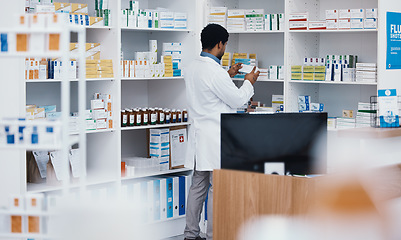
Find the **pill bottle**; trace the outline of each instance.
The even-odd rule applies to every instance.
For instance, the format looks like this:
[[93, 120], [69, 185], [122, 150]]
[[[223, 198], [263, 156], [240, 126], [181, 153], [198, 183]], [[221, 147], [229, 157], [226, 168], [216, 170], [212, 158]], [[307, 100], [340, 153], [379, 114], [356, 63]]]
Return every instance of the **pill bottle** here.
[[142, 120], [142, 125], [148, 125], [148, 110], [146, 108], [142, 108], [141, 112]]
[[183, 114], [182, 118], [183, 116], [183, 122], [188, 122], [188, 113], [186, 109], [183, 109], [182, 116]]
[[171, 116], [171, 123], [176, 123], [177, 121], [177, 114], [175, 109], [172, 109]]
[[164, 124], [165, 122], [165, 112], [164, 110], [160, 108], [159, 110], [159, 114], [158, 123], [160, 124]]
[[136, 126], [140, 126], [142, 123], [142, 115], [140, 110], [139, 109], [135, 109], [135, 121], [134, 125]]
[[177, 112], [177, 123], [181, 123], [182, 121], [182, 114], [180, 109], [178, 109]]
[[134, 112], [130, 109], [126, 109], [127, 115], [127, 126], [134, 126], [135, 117], [134, 116]]
[[171, 114], [170, 109], [165, 109], [165, 123], [168, 124], [170, 123], [171, 119]]
[[126, 127], [127, 125], [127, 114], [125, 110], [121, 110], [121, 127]]
[[151, 113], [150, 124], [152, 125], [156, 125], [157, 123], [157, 113], [155, 109], [153, 108], [152, 107], [150, 111]]

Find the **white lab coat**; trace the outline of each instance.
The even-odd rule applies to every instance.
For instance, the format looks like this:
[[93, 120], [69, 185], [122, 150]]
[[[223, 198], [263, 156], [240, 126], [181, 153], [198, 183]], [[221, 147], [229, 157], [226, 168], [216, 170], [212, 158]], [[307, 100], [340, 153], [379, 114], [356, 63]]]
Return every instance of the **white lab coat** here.
[[220, 119], [221, 113], [235, 113], [237, 108], [243, 106], [254, 95], [254, 89], [252, 85], [249, 81], [244, 81], [243, 85], [239, 88], [235, 85], [229, 75], [217, 62], [210, 58], [200, 56], [185, 69], [185, 80], [189, 119], [192, 123], [188, 129], [188, 147], [186, 153], [186, 160], [185, 167], [193, 169], [196, 161], [196, 170], [201, 171], [211, 171], [214, 169], [220, 169], [221, 164], [220, 145]]

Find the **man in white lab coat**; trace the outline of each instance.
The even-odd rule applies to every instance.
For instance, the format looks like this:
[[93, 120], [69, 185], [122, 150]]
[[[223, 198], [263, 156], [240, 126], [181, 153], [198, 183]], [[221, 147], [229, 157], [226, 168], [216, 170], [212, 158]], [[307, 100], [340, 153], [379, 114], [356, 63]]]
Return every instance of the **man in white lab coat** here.
[[185, 71], [185, 79], [189, 118], [192, 123], [188, 130], [189, 138], [189, 144], [186, 155], [186, 167], [194, 169], [192, 184], [189, 191], [186, 215], [186, 225], [184, 233], [185, 239], [192, 239], [201, 240], [199, 224], [202, 207], [208, 193], [208, 217], [207, 232], [206, 236], [208, 240], [212, 240], [212, 205], [213, 199], [212, 170], [220, 168], [220, 117], [221, 113], [235, 113], [236, 109], [247, 103], [254, 93], [253, 85], [259, 76], [259, 72], [255, 72], [255, 68], [245, 76], [245, 80], [239, 89], [230, 78], [236, 75], [242, 66], [239, 64], [233, 65], [228, 72], [223, 69], [220, 64], [220, 60], [224, 54], [229, 35], [226, 29], [219, 25], [215, 24], [210, 24], [203, 29], [201, 34], [202, 50], [200, 56], [195, 59]]

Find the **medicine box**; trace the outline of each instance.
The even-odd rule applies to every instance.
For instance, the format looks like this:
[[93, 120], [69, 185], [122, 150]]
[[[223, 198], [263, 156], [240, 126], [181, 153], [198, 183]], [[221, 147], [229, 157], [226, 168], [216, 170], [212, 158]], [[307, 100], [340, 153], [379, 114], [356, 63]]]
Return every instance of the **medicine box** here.
[[316, 112], [323, 112], [324, 108], [324, 104], [320, 103], [311, 103], [310, 106], [310, 110]]
[[101, 99], [94, 99], [96, 100], [91, 100], [91, 109], [95, 110], [96, 109], [104, 109], [105, 105], [103, 100]]
[[299, 96], [298, 97], [298, 103], [301, 104], [310, 104], [311, 102], [311, 97], [306, 95], [307, 96], [301, 95]]
[[309, 21], [309, 30], [322, 30], [326, 29], [326, 21]]
[[364, 29], [377, 29], [377, 19], [373, 18], [365, 18], [364, 21]]
[[334, 19], [336, 20], [326, 20], [326, 29], [333, 30], [339, 29], [338, 28], [338, 20]]
[[342, 19], [350, 19], [351, 17], [351, 10], [349, 9], [340, 9], [339, 12], [339, 17], [337, 18]]
[[308, 22], [306, 21], [290, 21], [289, 24], [289, 29], [292, 30], [308, 30]]
[[351, 21], [351, 29], [363, 29], [364, 27], [364, 19], [362, 18], [352, 18]]
[[338, 19], [339, 17], [338, 10], [326, 10], [326, 20], [331, 20]]
[[366, 13], [365, 14], [367, 19], [370, 18], [378, 18], [378, 15], [377, 8], [373, 8], [375, 9], [366, 9]]
[[350, 9], [351, 14], [351, 18], [361, 18], [361, 19], [365, 18], [365, 9]]
[[302, 21], [306, 22], [308, 21], [309, 13], [305, 12], [307, 13], [290, 13], [288, 17], [290, 22], [293, 21]]
[[339, 19], [338, 22], [338, 28], [341, 29], [350, 29], [351, 27], [351, 20], [349, 19]]

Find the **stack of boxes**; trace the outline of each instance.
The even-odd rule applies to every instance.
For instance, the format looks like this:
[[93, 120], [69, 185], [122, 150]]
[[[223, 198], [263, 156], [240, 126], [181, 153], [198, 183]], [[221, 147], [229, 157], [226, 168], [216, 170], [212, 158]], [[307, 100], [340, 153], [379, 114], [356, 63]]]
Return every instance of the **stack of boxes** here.
[[304, 58], [303, 65], [297, 65], [291, 66], [291, 80], [296, 80], [317, 81], [324, 81], [325, 79], [326, 73], [325, 75], [326, 69], [325, 62], [324, 58]]
[[177, 29], [187, 29], [187, 13], [175, 12], [163, 10], [164, 11], [152, 10], [147, 10], [139, 9], [139, 1], [129, 1], [129, 8], [121, 10], [121, 27], [138, 28], [154, 28]]
[[[112, 104], [112, 95], [108, 94], [95, 93], [91, 102], [91, 109], [85, 111], [86, 126], [86, 130], [88, 130], [113, 129]], [[74, 112], [72, 120], [71, 125], [74, 125], [74, 120], [77, 121], [78, 114]], [[75, 127], [75, 130], [78, 131], [78, 127]]]
[[114, 77], [112, 60], [110, 59], [108, 60], [86, 60], [86, 78], [112, 78]]
[[373, 118], [376, 111], [371, 109], [370, 103], [365, 103], [359, 102], [358, 105], [358, 110], [356, 118], [356, 127], [358, 128], [365, 127], [369, 127], [371, 126], [371, 122]]
[[355, 68], [358, 60], [358, 56], [352, 55], [327, 55], [326, 58], [326, 81], [334, 81], [341, 82], [339, 81], [350, 82], [355, 82]]
[[268, 71], [268, 79], [273, 80], [284, 80], [284, 66], [270, 65]]
[[308, 30], [308, 22], [309, 14], [307, 13], [292, 13], [290, 14], [289, 15], [289, 30]]
[[[234, 63], [232, 64], [241, 63], [245, 65], [256, 66], [257, 68], [258, 62], [256, 56], [256, 54], [238, 53], [234, 53], [233, 55], [233, 59]], [[235, 75], [234, 78], [238, 78], [243, 79], [245, 75], [245, 73], [238, 73], [240, 74]], [[241, 72], [241, 68], [240, 71]]]
[[272, 107], [274, 112], [283, 112], [284, 110], [284, 96], [282, 95], [272, 95]]
[[340, 118], [337, 118], [336, 121], [336, 128], [339, 129], [346, 129], [355, 128], [356, 124], [356, 119], [351, 117], [350, 118], [344, 117]]
[[245, 10], [246, 30], [249, 31], [263, 31], [264, 29], [264, 9], [248, 9], [250, 10]]
[[[174, 42], [176, 43], [163, 43], [163, 51], [162, 56], [163, 56], [162, 60], [165, 65], [165, 73], [166, 77], [171, 77], [170, 71], [166, 72], [167, 68], [171, 63], [172, 67], [173, 73], [173, 77], [177, 77], [182, 76], [182, 72], [180, 67], [182, 59], [182, 43], [178, 42]], [[167, 69], [170, 70], [172, 69]], [[171, 58], [171, 62], [170, 61]]]
[[[96, 17], [90, 17], [88, 14], [88, 5], [81, 3], [72, 3], [54, 2], [54, 9], [55, 13], [65, 13], [69, 14], [69, 22], [75, 24], [85, 26], [111, 26], [109, 21], [110, 17], [110, 10], [102, 10], [102, 14], [100, 14], [100, 10], [96, 9]], [[102, 18], [104, 14], [105, 18]]]
[[230, 9], [228, 10], [227, 19], [227, 29], [229, 32], [232, 31], [234, 32], [239, 31], [244, 31], [246, 30], [245, 15], [245, 10], [243, 9]]
[[268, 14], [264, 15], [264, 30], [267, 31], [279, 31], [277, 30], [283, 31], [284, 29], [284, 23], [285, 19], [284, 18], [284, 14], [280, 13], [281, 14]]
[[[62, 62], [57, 60], [53, 60], [49, 59], [49, 60], [44, 59], [30, 58], [31, 59], [26, 59], [25, 64], [25, 79], [33, 80], [38, 79], [42, 80], [49, 79], [61, 79]], [[73, 79], [77, 79], [77, 65], [76, 61], [69, 61], [68, 64], [69, 65], [68, 72], [68, 78]]]
[[359, 82], [367, 82], [372, 83], [377, 82], [377, 67], [376, 63], [356, 63], [356, 81]]
[[149, 154], [151, 158], [155, 158], [159, 159], [160, 169], [160, 171], [164, 171], [169, 169], [170, 149], [170, 132], [169, 128], [164, 128], [160, 129], [150, 129], [149, 132]]
[[311, 97], [309, 96], [298, 96], [298, 106], [299, 112], [323, 112], [324, 110], [324, 104], [322, 103], [312, 103], [311, 101]]
[[325, 20], [315, 21], [308, 21], [309, 13], [294, 13], [290, 14], [289, 19], [290, 26], [289, 27], [290, 30], [338, 30], [361, 29], [377, 29], [377, 9], [336, 9], [332, 10], [325, 10]]
[[95, 11], [96, 17], [98, 17], [103, 18], [104, 24], [104, 26], [111, 26], [111, 11], [109, 8], [109, 1], [111, 0], [95, 0]]
[[225, 7], [212, 7], [211, 9], [210, 7], [210, 12], [208, 18], [208, 24], [218, 24], [224, 27], [225, 28], [227, 28], [227, 8]]
[[229, 52], [225, 52], [223, 56], [222, 55], [221, 64], [224, 70], [225, 69], [227, 71], [228, 71], [231, 65], [230, 62], [231, 64], [231, 54]]
[[125, 60], [121, 61], [121, 73], [123, 78], [142, 78], [165, 77], [177, 77], [182, 76], [182, 71], [180, 68], [180, 64], [182, 60], [182, 43], [163, 43], [163, 50], [162, 54], [161, 63], [158, 63], [157, 58], [157, 54], [158, 50], [157, 45], [157, 40], [149, 40], [149, 52], [135, 52], [136, 60]]

